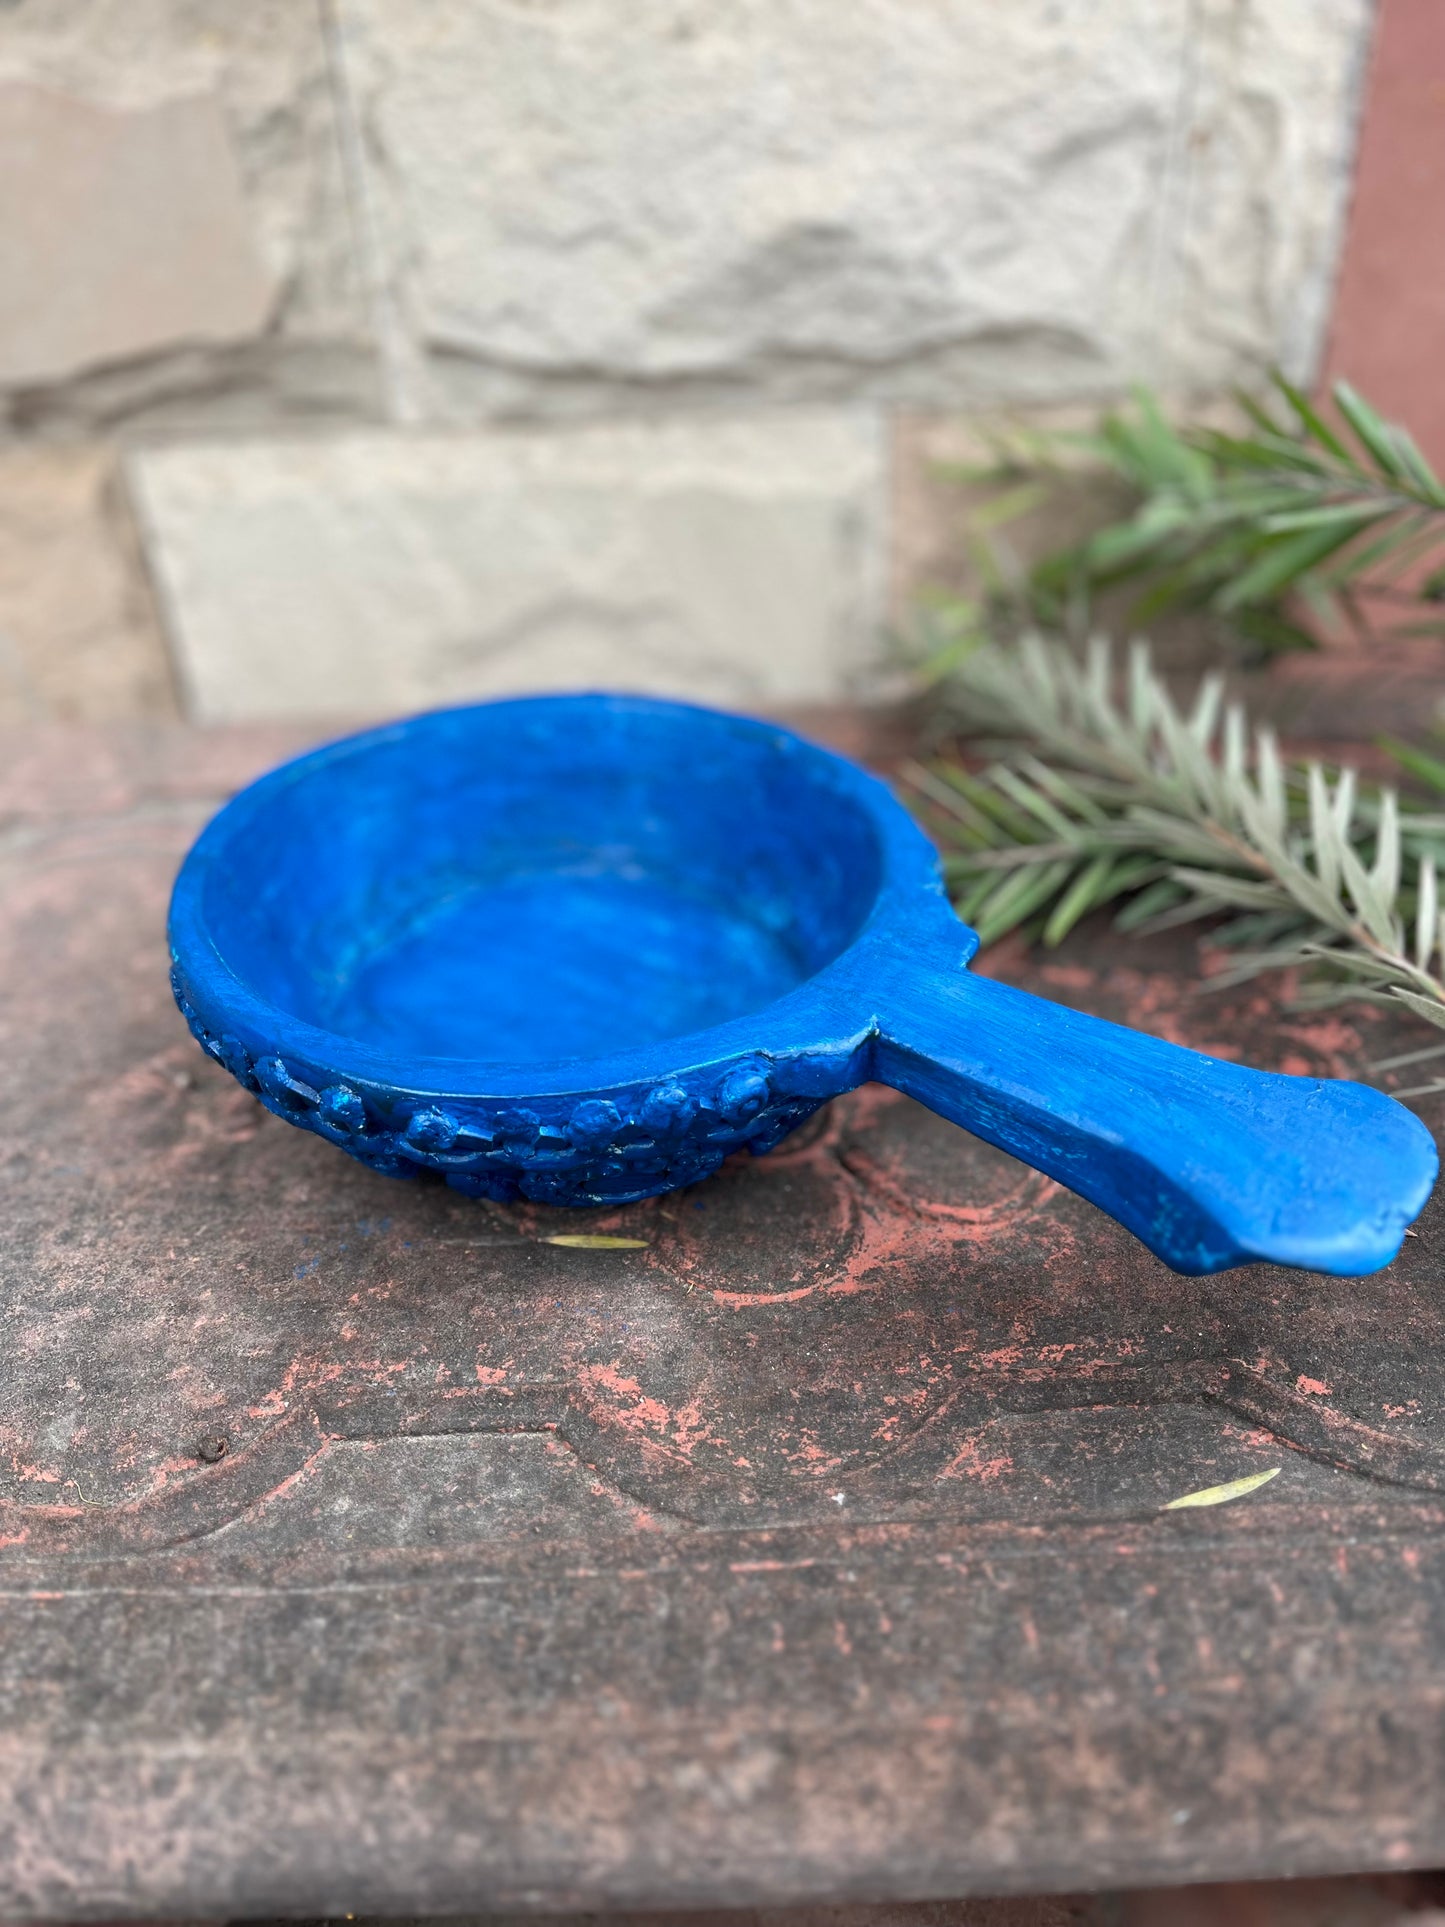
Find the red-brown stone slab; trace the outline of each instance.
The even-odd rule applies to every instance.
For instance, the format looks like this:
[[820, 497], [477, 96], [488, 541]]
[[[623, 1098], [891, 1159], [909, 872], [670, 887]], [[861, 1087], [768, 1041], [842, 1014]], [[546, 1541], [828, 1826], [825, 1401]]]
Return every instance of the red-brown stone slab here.
[[[170, 1001], [162, 952], [165, 896], [180, 853], [220, 796], [294, 739], [171, 729], [18, 739], [0, 776], [0, 1015], [5, 1073], [0, 1213], [0, 1917], [58, 1919], [784, 1903], [1055, 1890], [1437, 1863], [1445, 1858], [1445, 1212], [1433, 1204], [1389, 1271], [1359, 1282], [1255, 1268], [1204, 1281], [1176, 1278], [1090, 1207], [900, 1098], [872, 1088], [837, 1103], [766, 1161], [742, 1160], [696, 1190], [600, 1216], [495, 1207], [379, 1177], [272, 1118], [196, 1051]], [[992, 967], [1104, 1014], [1278, 1069], [1345, 1074], [1420, 1034], [1368, 1009], [1301, 1017], [1270, 991], [1195, 996], [1193, 951], [1125, 943], [1096, 929], [1051, 961], [997, 955]], [[1215, 1510], [1162, 1512], [1180, 1493], [1279, 1467], [1252, 1497]], [[546, 1240], [585, 1227], [641, 1239], [636, 1249], [574, 1250]]]

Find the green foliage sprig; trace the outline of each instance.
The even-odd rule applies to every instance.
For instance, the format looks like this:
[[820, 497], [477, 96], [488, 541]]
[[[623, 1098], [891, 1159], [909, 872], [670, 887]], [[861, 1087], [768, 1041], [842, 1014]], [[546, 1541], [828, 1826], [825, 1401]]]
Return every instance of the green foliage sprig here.
[[1332, 389], [1336, 426], [1283, 376], [1274, 376], [1272, 401], [1237, 397], [1246, 425], [1234, 434], [1205, 426], [1175, 427], [1149, 391], [1137, 390], [1132, 407], [1109, 414], [1093, 434], [1015, 437], [990, 473], [1002, 490], [972, 519], [974, 555], [991, 547], [996, 562], [998, 532], [1041, 502], [1065, 446], [1123, 483], [1132, 503], [1126, 516], [1022, 570], [982, 566], [987, 590], [981, 604], [945, 606], [943, 619], [999, 635], [1030, 625], [1077, 636], [1088, 630], [1100, 595], [1124, 587], [1136, 592], [1126, 618], [1130, 626], [1146, 626], [1168, 611], [1194, 611], [1255, 655], [1316, 645], [1319, 628], [1366, 637], [1445, 632], [1445, 488], [1405, 429], [1384, 419], [1345, 382]]
[[941, 700], [976, 730], [1009, 739], [997, 761], [975, 774], [952, 756], [906, 766], [903, 777], [944, 850], [945, 873], [959, 913], [989, 943], [1024, 924], [1054, 945], [1088, 912], [1115, 902], [1117, 926], [1140, 931], [1215, 916], [1212, 938], [1235, 953], [1217, 982], [1237, 982], [1265, 971], [1298, 968], [1312, 1003], [1358, 998], [1401, 1004], [1445, 1028], [1445, 924], [1438, 876], [1445, 861], [1445, 815], [1401, 804], [1394, 789], [1362, 786], [1353, 770], [1285, 762], [1268, 727], [1252, 727], [1217, 676], [1206, 677], [1188, 714], [1177, 706], [1140, 644], [1130, 651], [1125, 694], [1118, 697], [1108, 646], [1095, 642], [1082, 658], [1066, 645], [1030, 635], [1016, 644], [984, 643], [953, 662]]

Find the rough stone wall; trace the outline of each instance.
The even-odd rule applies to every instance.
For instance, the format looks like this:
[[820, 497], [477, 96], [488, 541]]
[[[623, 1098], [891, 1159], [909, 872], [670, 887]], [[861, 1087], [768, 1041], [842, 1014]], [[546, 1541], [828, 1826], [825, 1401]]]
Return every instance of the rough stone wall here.
[[0, 711], [148, 714], [176, 699], [205, 718], [376, 710], [536, 684], [613, 681], [756, 705], [843, 694], [866, 669], [906, 540], [892, 513], [919, 418], [1093, 401], [1142, 376], [1172, 390], [1210, 392], [1278, 361], [1307, 376], [1318, 358], [1352, 150], [1354, 88], [1370, 28], [1366, 0], [635, 0], [7, 0], [0, 7]]

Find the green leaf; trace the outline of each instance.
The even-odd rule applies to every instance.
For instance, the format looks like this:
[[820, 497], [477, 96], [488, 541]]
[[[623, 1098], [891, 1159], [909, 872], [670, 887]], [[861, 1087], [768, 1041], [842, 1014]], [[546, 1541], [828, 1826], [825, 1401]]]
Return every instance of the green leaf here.
[[1116, 859], [1108, 855], [1101, 855], [1083, 868], [1075, 877], [1056, 904], [1044, 927], [1041, 939], [1047, 947], [1057, 946], [1080, 919], [1116, 891], [1109, 887], [1121, 866]]
[[1318, 637], [1298, 624], [1284, 617], [1272, 606], [1240, 609], [1233, 616], [1233, 626], [1243, 638], [1257, 644], [1265, 655], [1313, 650], [1319, 646]]
[[980, 912], [997, 885], [996, 879], [991, 873], [976, 877], [972, 887], [956, 891], [953, 896], [954, 909], [960, 920], [977, 930]]
[[1386, 950], [1398, 949], [1400, 936], [1393, 923], [1391, 902], [1382, 896], [1357, 852], [1347, 843], [1341, 845], [1340, 854], [1343, 884], [1364, 926], [1377, 943]]
[[939, 764], [930, 769], [910, 760], [899, 772], [901, 781], [925, 796], [932, 805], [947, 812], [960, 826], [960, 833], [966, 834], [970, 841], [982, 847], [993, 847], [999, 843], [1003, 834], [998, 823], [977, 805], [955, 779], [957, 773], [948, 764]]
[[974, 804], [981, 815], [993, 821], [1012, 841], [1033, 841], [1037, 835], [1027, 815], [1015, 808], [991, 786], [956, 766], [947, 766], [946, 779], [966, 799]]
[[1277, 944], [1278, 940], [1288, 935], [1295, 937], [1309, 925], [1302, 923], [1298, 908], [1292, 907], [1241, 914], [1212, 933], [1211, 941], [1217, 946], [1229, 949], [1239, 949], [1248, 946]]
[[1379, 739], [1379, 745], [1389, 752], [1393, 760], [1428, 787], [1445, 795], [1445, 761], [1392, 737], [1387, 736]]
[[1249, 909], [1264, 908], [1273, 909], [1279, 906], [1280, 894], [1277, 886], [1270, 882], [1249, 880], [1224, 874], [1180, 866], [1171, 870], [1171, 876], [1201, 899], [1219, 907], [1231, 906]]
[[1212, 457], [1222, 471], [1237, 468], [1247, 472], [1283, 472], [1317, 476], [1321, 473], [1318, 457], [1311, 451], [1282, 435], [1261, 435], [1253, 440], [1210, 430], [1199, 430], [1191, 438], [1193, 446]]
[[986, 531], [1004, 527], [1030, 513], [1048, 500], [1048, 491], [1041, 483], [1034, 481], [1025, 483], [1001, 493], [972, 511], [970, 519], [974, 527]]
[[1004, 882], [987, 900], [973, 921], [981, 943], [986, 946], [1006, 935], [1025, 921], [1053, 895], [1072, 873], [1073, 863], [1064, 860], [1010, 873]]
[[1394, 986], [1392, 992], [1394, 997], [1433, 1024], [1445, 1028], [1445, 1003], [1401, 986]]
[[1387, 432], [1401, 462], [1420, 492], [1437, 505], [1445, 505], [1445, 488], [1428, 464], [1414, 439], [1401, 424], [1389, 424]]
[[1445, 934], [1440, 915], [1437, 871], [1433, 855], [1422, 859], [1417, 886], [1415, 960], [1419, 969], [1428, 971], [1437, 947], [1445, 951]]
[[1263, 600], [1293, 586], [1299, 578], [1351, 540], [1356, 530], [1351, 525], [1343, 528], [1333, 524], [1324, 528], [1306, 529], [1294, 535], [1267, 539], [1259, 558], [1223, 590], [1215, 602], [1221, 612], [1230, 613], [1251, 602]]
[[1332, 393], [1335, 402], [1367, 456], [1373, 460], [1380, 471], [1394, 481], [1409, 479], [1409, 469], [1404, 463], [1384, 421], [1347, 381], [1335, 383]]
[[1351, 459], [1344, 445], [1329, 427], [1303, 393], [1294, 386], [1281, 371], [1273, 374], [1273, 384], [1293, 411], [1308, 436], [1340, 460], [1347, 462]]
[[1188, 525], [1187, 512], [1182, 506], [1177, 510], [1154, 511], [1133, 521], [1121, 524], [1090, 537], [1075, 550], [1069, 552], [1071, 561], [1084, 565], [1091, 574], [1102, 577], [1129, 567], [1159, 548], [1162, 540]]
[[1403, 955], [1375, 954], [1337, 939], [1332, 943], [1307, 943], [1300, 946], [1301, 951], [1320, 964], [1370, 983], [1389, 986], [1405, 974], [1411, 974], [1408, 962]]
[[1265, 435], [1275, 436], [1281, 433], [1280, 425], [1264, 406], [1262, 401], [1243, 388], [1236, 388], [1233, 393], [1234, 402]]
[[1333, 815], [1331, 794], [1322, 767], [1315, 761], [1308, 766], [1307, 780], [1312, 846], [1316, 871], [1323, 889], [1331, 896], [1337, 895], [1340, 881], [1339, 837]]
[[1130, 604], [1127, 618], [1133, 625], [1148, 626], [1160, 616], [1174, 609], [1200, 606], [1207, 603], [1219, 584], [1224, 573], [1209, 557], [1195, 557], [1176, 567], [1159, 569], [1149, 589]]
[[1381, 791], [1379, 820], [1377, 825], [1375, 859], [1370, 872], [1370, 881], [1382, 904], [1393, 907], [1399, 892], [1401, 860], [1401, 845], [1397, 796], [1393, 789], [1386, 788]]
[[1023, 776], [1007, 766], [1000, 766], [989, 772], [994, 784], [1031, 815], [1058, 840], [1066, 842], [1072, 839], [1074, 827], [1054, 803]]
[[1085, 823], [1096, 826], [1108, 823], [1107, 812], [1079, 784], [1031, 755], [1021, 759], [1021, 771], [1041, 789], [1053, 795], [1065, 809], [1070, 810]]
[[1278, 752], [1276, 736], [1272, 728], [1261, 726], [1256, 729], [1256, 765], [1258, 793], [1267, 834], [1276, 840], [1284, 838], [1288, 823], [1288, 806], [1282, 766]]
[[1120, 909], [1113, 921], [1113, 927], [1123, 932], [1132, 932], [1150, 919], [1175, 907], [1185, 900], [1185, 891], [1167, 876], [1147, 886]]
[[1350, 526], [1356, 531], [1397, 512], [1394, 503], [1364, 503], [1348, 501], [1324, 504], [1313, 508], [1272, 511], [1260, 516], [1260, 527], [1271, 534], [1314, 528]]
[[1345, 550], [1334, 562], [1319, 572], [1327, 585], [1334, 586], [1365, 582], [1378, 572], [1388, 575], [1421, 547], [1439, 540], [1445, 532], [1435, 528], [1429, 518], [1414, 510], [1398, 511], [1382, 532], [1370, 541]]

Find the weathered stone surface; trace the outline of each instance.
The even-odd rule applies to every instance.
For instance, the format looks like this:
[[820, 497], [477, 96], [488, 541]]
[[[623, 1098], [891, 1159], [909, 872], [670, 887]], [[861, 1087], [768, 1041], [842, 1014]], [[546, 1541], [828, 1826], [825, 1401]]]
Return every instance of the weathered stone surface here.
[[1353, 166], [1357, 101], [1374, 9], [1369, 0], [1193, 0], [1170, 163], [1159, 197], [1158, 333], [1143, 370], [1177, 386], [1220, 387], [1273, 362], [1304, 378], [1320, 363]]
[[845, 688], [876, 646], [883, 460], [876, 424], [846, 412], [452, 437], [358, 434], [326, 441], [157, 448], [135, 455], [131, 475], [192, 712], [209, 720], [384, 711], [521, 689], [593, 684], [645, 688], [740, 704], [825, 698]]
[[370, 179], [397, 297], [431, 358], [413, 402], [422, 411], [583, 408], [624, 389], [633, 403], [685, 393], [870, 394], [965, 403], [1098, 392], [1138, 374], [1214, 383], [1282, 355], [1300, 367], [1315, 354], [1348, 153], [1350, 83], [1366, 24], [1367, 0], [1212, 0], [1163, 8], [1154, 0], [941, 0], [925, 7], [908, 0], [739, 0], [725, 9], [671, 0], [621, 9], [609, 0], [475, 6], [467, 0], [354, 0], [348, 70], [369, 131]]
[[[0, 1041], [7, 1075], [0, 1202], [0, 1915], [12, 1921], [466, 1918], [575, 1910], [724, 1927], [698, 1909], [1232, 1878], [1445, 1862], [1439, 1738], [1445, 1657], [1443, 1195], [1394, 1265], [1368, 1284], [1255, 1268], [1199, 1284], [1168, 1273], [1098, 1213], [904, 1100], [861, 1090], [766, 1159], [743, 1159], [695, 1191], [590, 1220], [628, 1249], [559, 1248], [575, 1213], [475, 1204], [438, 1185], [394, 1183], [269, 1116], [186, 1040], [166, 986], [163, 916], [176, 861], [220, 798], [283, 745], [163, 729], [18, 733], [0, 746], [0, 804], [13, 818], [0, 920]], [[1121, 941], [1102, 919], [1050, 956], [1000, 946], [991, 968], [1091, 1010], [1304, 1074], [1356, 1073], [1420, 1038], [1418, 1021], [1367, 1007], [1311, 1016], [1260, 984], [1201, 998], [1189, 934]], [[1258, 1888], [1101, 1902], [1093, 1927], [1241, 1927], [1270, 1918]], [[1383, 1927], [1390, 1914], [1317, 1889], [1275, 1924]], [[1161, 1513], [1180, 1493], [1276, 1465], [1280, 1476], [1239, 1504]], [[766, 1911], [728, 1927], [795, 1927]], [[941, 1914], [875, 1927], [957, 1927]], [[1402, 1908], [1435, 1896], [1392, 1882]]]
[[[159, 403], [184, 421], [273, 419], [310, 408], [375, 407], [369, 315], [357, 259], [321, 8], [292, 0], [85, 0], [7, 0], [0, 29], [0, 82], [36, 88], [117, 117], [115, 138], [133, 141], [177, 112], [218, 116], [244, 204], [243, 249], [274, 292], [264, 346], [186, 348], [82, 375], [70, 363], [65, 384], [28, 389], [10, 411], [15, 424], [146, 422]], [[96, 249], [106, 241], [101, 205], [93, 201], [74, 215], [75, 233], [51, 235], [51, 245]], [[162, 244], [164, 236], [115, 237], [115, 252], [131, 260]], [[95, 289], [96, 325], [113, 326], [110, 308], [133, 297], [123, 284], [110, 296]], [[201, 235], [194, 264], [198, 276], [210, 274], [219, 239]], [[185, 203], [198, 189], [185, 178], [162, 183]], [[43, 191], [51, 162], [43, 145], [34, 156]], [[100, 190], [118, 195], [118, 186], [101, 179]], [[160, 188], [147, 186], [152, 211]], [[120, 211], [130, 221], [131, 195]]]
[[124, 506], [115, 485], [113, 452], [93, 447], [11, 449], [0, 455], [0, 720], [13, 722], [43, 719], [100, 721], [173, 716], [175, 705], [165, 650]]
[[[607, 1916], [607, 1927], [1445, 1927], [1445, 1910], [1430, 1906], [1445, 1886], [1438, 1874], [1303, 1879], [1144, 1889], [1118, 1893], [918, 1902], [881, 1901], [859, 1906], [794, 1906], [743, 1911], [630, 1913]], [[358, 1927], [533, 1927], [536, 1916], [492, 1914], [386, 1923], [358, 1917]], [[595, 1914], [548, 1915], [549, 1927], [595, 1927]]]
[[205, 95], [123, 113], [27, 85], [0, 86], [0, 381], [14, 386], [50, 382], [95, 366], [189, 343], [242, 340], [262, 330], [276, 292], [252, 246], [235, 167], [215, 100]]

